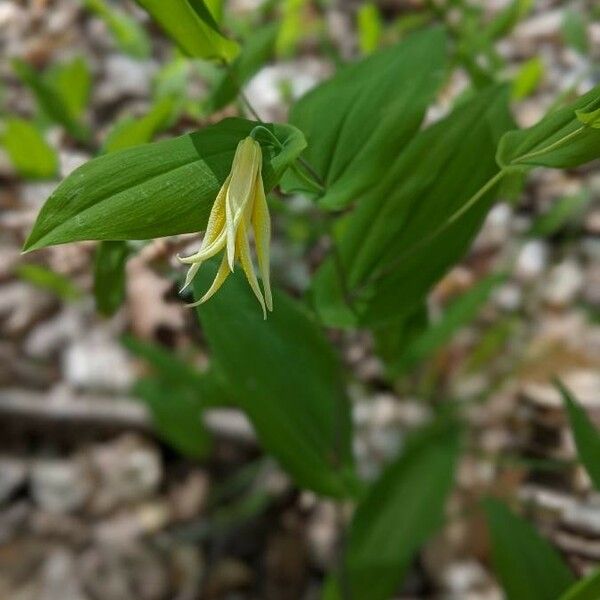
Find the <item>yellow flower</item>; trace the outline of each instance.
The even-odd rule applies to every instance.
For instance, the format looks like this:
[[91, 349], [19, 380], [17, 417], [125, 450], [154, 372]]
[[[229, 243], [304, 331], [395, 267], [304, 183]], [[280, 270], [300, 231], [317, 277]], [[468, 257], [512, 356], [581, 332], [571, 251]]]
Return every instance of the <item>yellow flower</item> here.
[[[238, 143], [230, 172], [217, 196], [210, 214], [204, 238], [199, 251], [195, 254], [187, 257], [179, 257], [182, 263], [191, 265], [187, 274], [184, 289], [189, 285], [197, 273], [202, 263], [224, 250], [223, 258], [213, 283], [206, 293], [193, 306], [203, 303], [215, 294], [228, 276], [234, 269], [235, 260], [239, 259], [249, 284], [261, 305], [265, 319], [268, 310], [272, 312], [272, 300], [269, 271], [270, 218], [261, 175], [262, 163], [262, 154], [260, 145], [251, 137], [247, 137]], [[251, 228], [253, 232], [258, 265], [263, 285], [264, 295], [260, 288], [250, 254], [249, 233]]]

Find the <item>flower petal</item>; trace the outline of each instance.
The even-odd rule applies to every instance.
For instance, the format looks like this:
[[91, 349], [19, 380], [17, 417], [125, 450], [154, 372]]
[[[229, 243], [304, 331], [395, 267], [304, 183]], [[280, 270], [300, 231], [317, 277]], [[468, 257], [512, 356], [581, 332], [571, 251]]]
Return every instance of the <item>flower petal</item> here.
[[259, 286], [250, 255], [250, 248], [247, 234], [246, 223], [244, 219], [240, 224], [237, 232], [236, 247], [239, 257], [241, 263], [247, 279], [262, 308], [265, 320], [267, 316], [265, 304], [262, 293]]
[[236, 232], [248, 203], [253, 201], [257, 175], [260, 176], [262, 157], [260, 146], [254, 139], [247, 137], [238, 144], [231, 169], [231, 179], [226, 199], [227, 255], [230, 269], [233, 270], [235, 260]]
[[269, 311], [273, 310], [271, 286], [270, 285], [270, 249], [271, 223], [269, 211], [262, 183], [261, 179], [256, 186], [255, 197], [252, 215], [252, 221], [258, 265], [262, 281], [264, 292], [266, 305]]
[[226, 256], [224, 255], [218, 271], [209, 290], [198, 300], [193, 303], [186, 305], [189, 307], [195, 307], [205, 302], [213, 296], [220, 288], [230, 273], [230, 271]]

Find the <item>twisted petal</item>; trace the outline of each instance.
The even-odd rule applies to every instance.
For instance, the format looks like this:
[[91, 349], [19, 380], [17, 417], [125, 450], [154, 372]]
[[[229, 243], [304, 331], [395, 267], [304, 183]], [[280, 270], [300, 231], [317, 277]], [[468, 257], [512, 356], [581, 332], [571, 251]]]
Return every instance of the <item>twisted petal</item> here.
[[258, 265], [263, 285], [265, 299], [266, 305], [269, 311], [273, 311], [272, 298], [272, 294], [270, 284], [270, 250], [271, 222], [267, 203], [261, 178], [259, 177], [255, 192], [254, 204], [252, 214], [252, 221]]
[[193, 303], [186, 305], [189, 307], [195, 307], [205, 302], [213, 296], [220, 288], [230, 273], [230, 271], [226, 255], [224, 255], [217, 273], [209, 290], [198, 300]]
[[247, 137], [238, 144], [234, 158], [231, 171], [232, 175], [226, 198], [227, 257], [230, 268], [233, 272], [235, 257], [236, 241], [236, 232], [247, 205], [253, 201], [257, 177], [261, 177], [262, 153], [259, 145], [254, 139]]
[[218, 253], [224, 247], [226, 239], [225, 222], [225, 204], [231, 178], [231, 173], [225, 181], [218, 194], [211, 210], [204, 238], [198, 252], [187, 257], [178, 257], [181, 262], [185, 264], [191, 264], [204, 261]]
[[245, 274], [250, 286], [262, 307], [264, 319], [267, 316], [265, 304], [258, 282], [251, 259], [250, 250], [245, 219], [243, 219], [239, 226], [236, 239], [236, 249]]

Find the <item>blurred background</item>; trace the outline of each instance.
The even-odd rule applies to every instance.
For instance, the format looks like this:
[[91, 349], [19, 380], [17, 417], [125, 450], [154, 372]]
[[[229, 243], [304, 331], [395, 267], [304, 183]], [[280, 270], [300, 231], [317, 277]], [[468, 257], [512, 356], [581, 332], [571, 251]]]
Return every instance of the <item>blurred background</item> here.
[[[204, 417], [212, 442], [196, 431], [197, 410], [176, 420], [168, 406], [181, 407], [194, 392], [192, 367], [203, 370], [210, 360], [195, 315], [177, 294], [183, 271], [174, 256], [198, 243], [194, 235], [103, 249], [124, 269], [122, 281], [105, 294], [95, 243], [68, 244], [21, 256], [20, 249], [43, 203], [62, 178], [95, 155], [196, 129], [245, 110], [235, 102], [238, 83], [263, 120], [285, 120], [289, 104], [348, 60], [366, 55], [432, 23], [442, 23], [454, 40], [454, 68], [427, 120], [441, 118], [468, 90], [498, 79], [510, 82], [515, 116], [521, 126], [531, 126], [567, 94], [585, 92], [600, 82], [600, 6], [592, 1], [469, 1], [231, 0], [223, 5], [225, 29], [249, 48], [231, 80], [217, 65], [183, 58], [135, 3], [123, 0], [0, 0], [0, 600], [318, 599], [324, 575], [334, 563], [341, 511], [331, 502], [296, 488], [272, 460], [263, 455], [243, 414], [233, 408], [213, 408]], [[355, 451], [361, 473], [370, 479], [399, 451], [408, 432], [428, 421], [433, 404], [448, 400], [464, 403], [471, 427], [450, 509], [456, 516], [419, 556], [398, 598], [491, 600], [503, 597], [490, 569], [489, 545], [480, 515], [471, 508], [485, 490], [524, 501], [530, 517], [580, 574], [600, 561], [600, 498], [575, 460], [574, 446], [560, 399], [549, 380], [558, 374], [600, 426], [600, 171], [594, 163], [573, 171], [538, 170], [494, 207], [470, 252], [435, 288], [429, 302], [431, 324], [417, 327], [404, 354], [365, 333], [331, 332], [349, 373], [357, 435]], [[327, 248], [325, 223], [309, 199], [274, 195], [270, 200], [274, 215], [273, 266], [275, 282], [301, 296]]]

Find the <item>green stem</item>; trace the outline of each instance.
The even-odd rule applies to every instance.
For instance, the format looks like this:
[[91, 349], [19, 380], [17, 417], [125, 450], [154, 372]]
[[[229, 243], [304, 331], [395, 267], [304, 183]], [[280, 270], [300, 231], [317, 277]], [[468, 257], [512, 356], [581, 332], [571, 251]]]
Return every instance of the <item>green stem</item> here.
[[524, 155], [513, 160], [511, 164], [516, 164], [534, 157], [542, 155], [551, 151], [559, 147], [572, 139], [577, 136], [585, 130], [585, 126], [581, 126], [575, 130], [556, 141], [549, 146], [533, 152]]

